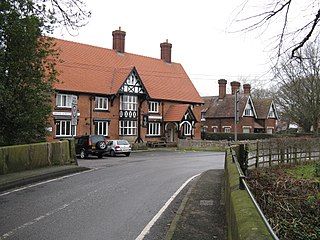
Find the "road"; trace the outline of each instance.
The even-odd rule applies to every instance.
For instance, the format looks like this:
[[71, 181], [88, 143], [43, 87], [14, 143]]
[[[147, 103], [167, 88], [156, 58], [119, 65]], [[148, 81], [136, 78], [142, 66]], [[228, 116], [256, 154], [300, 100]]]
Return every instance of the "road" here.
[[93, 168], [90, 171], [29, 188], [0, 197], [0, 240], [5, 239], [44, 239], [48, 240], [65, 239], [107, 239], [116, 240], [135, 239], [168, 200], [186, 180], [195, 175], [210, 169], [223, 169], [224, 153], [173, 151], [156, 151], [148, 152], [132, 153], [130, 157], [121, 157], [98, 159], [79, 160], [79, 165]]

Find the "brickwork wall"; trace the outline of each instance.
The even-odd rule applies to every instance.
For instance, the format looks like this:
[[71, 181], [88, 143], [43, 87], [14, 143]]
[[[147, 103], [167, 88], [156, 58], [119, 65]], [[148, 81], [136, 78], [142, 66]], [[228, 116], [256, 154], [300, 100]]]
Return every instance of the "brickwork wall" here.
[[[109, 98], [109, 105], [108, 103], [109, 111], [95, 110], [95, 105], [94, 96], [86, 94], [78, 94], [78, 115], [80, 112], [80, 116], [78, 118], [78, 124], [76, 128], [76, 135], [81, 135], [94, 134], [95, 132], [94, 120], [101, 119], [106, 119], [110, 120], [108, 128], [109, 138], [112, 139], [124, 138], [133, 143], [138, 136], [119, 136], [119, 120], [120, 98], [118, 97], [111, 101]], [[149, 113], [150, 116], [163, 116], [168, 110], [173, 103], [169, 102], [163, 102], [163, 105], [160, 101], [159, 108], [159, 113]], [[52, 131], [49, 137], [48, 136], [48, 141], [52, 141], [59, 140], [55, 137], [56, 133], [55, 124], [53, 113], [49, 120]], [[54, 106], [53, 108], [53, 112], [58, 113], [70, 113], [72, 108], [57, 108], [55, 105], [56, 101], [55, 96], [51, 98]], [[143, 101], [141, 105], [141, 125], [142, 127], [143, 121], [143, 114], [148, 113], [149, 106], [147, 101]], [[160, 138], [158, 137], [146, 137], [147, 132], [147, 128], [141, 127], [140, 131], [142, 139], [144, 140], [155, 140]], [[194, 130], [194, 139], [201, 139], [201, 128], [200, 123], [196, 123], [196, 127]], [[193, 111], [199, 121], [200, 120], [201, 108], [200, 106], [195, 106]], [[165, 124], [162, 124], [161, 129], [163, 136], [165, 133]], [[177, 139], [177, 136], [174, 137]]]

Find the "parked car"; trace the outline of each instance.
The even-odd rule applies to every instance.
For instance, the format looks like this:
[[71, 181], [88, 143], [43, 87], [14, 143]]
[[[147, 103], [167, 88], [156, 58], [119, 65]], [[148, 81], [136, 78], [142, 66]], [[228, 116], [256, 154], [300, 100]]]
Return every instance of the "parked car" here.
[[93, 155], [99, 157], [97, 158], [102, 158], [103, 155], [106, 155], [107, 151], [107, 142], [106, 138], [102, 135], [82, 135], [84, 136], [79, 136], [75, 137], [75, 142], [76, 154], [80, 156], [81, 159], [86, 158], [90, 155]]
[[107, 144], [107, 154], [111, 156], [114, 156], [119, 154], [123, 154], [127, 156], [129, 156], [131, 152], [131, 146], [127, 140], [109, 140]]

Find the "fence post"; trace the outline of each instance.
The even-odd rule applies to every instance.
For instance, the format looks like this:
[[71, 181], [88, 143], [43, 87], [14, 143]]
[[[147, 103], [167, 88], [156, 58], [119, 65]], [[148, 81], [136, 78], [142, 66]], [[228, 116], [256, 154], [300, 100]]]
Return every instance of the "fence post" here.
[[[269, 168], [272, 164], [272, 153], [271, 144], [269, 144]], [[270, 143], [271, 143], [271, 142], [270, 141]]]
[[280, 152], [281, 156], [280, 154], [281, 163], [284, 163], [285, 156], [285, 152], [283, 147], [280, 148]]
[[259, 141], [257, 141], [256, 148], [256, 158], [255, 167], [258, 168], [259, 166]]

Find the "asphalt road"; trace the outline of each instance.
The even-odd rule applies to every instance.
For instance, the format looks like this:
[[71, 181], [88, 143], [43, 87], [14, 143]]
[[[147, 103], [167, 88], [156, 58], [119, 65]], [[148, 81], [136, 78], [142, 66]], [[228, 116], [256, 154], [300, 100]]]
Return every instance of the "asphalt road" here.
[[80, 160], [79, 165], [93, 168], [90, 171], [29, 188], [0, 197], [0, 240], [5, 239], [38, 239], [54, 240], [59, 239], [103, 239], [118, 240], [135, 239], [168, 200], [186, 180], [195, 175], [210, 169], [223, 169], [224, 153], [173, 151], [150, 152], [132, 153], [130, 157], [119, 157], [99, 159], [94, 158], [86, 160]]

